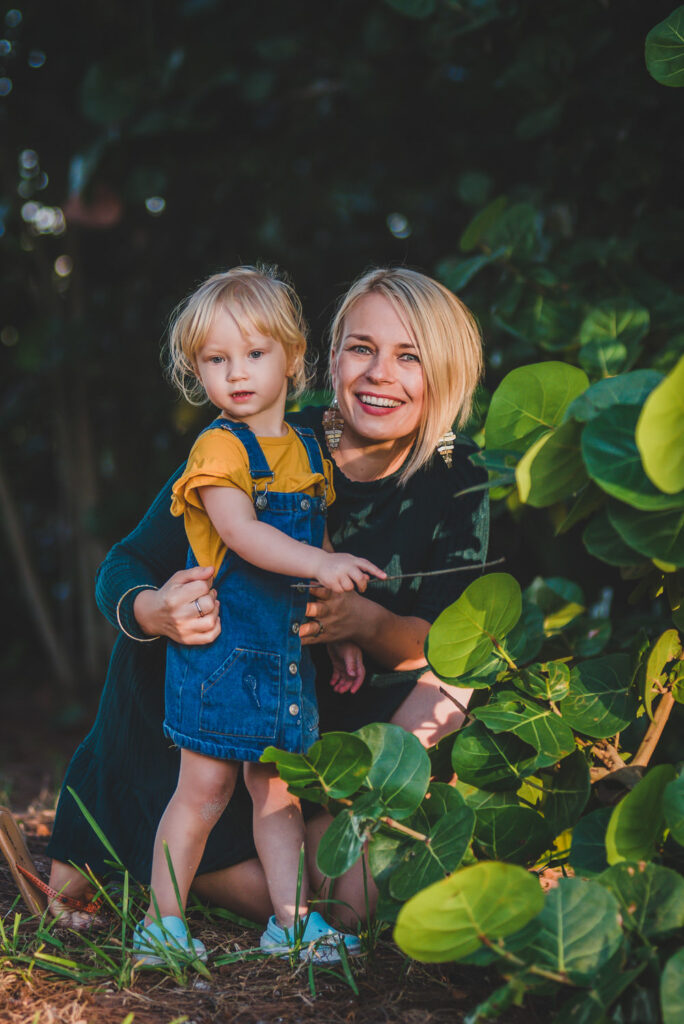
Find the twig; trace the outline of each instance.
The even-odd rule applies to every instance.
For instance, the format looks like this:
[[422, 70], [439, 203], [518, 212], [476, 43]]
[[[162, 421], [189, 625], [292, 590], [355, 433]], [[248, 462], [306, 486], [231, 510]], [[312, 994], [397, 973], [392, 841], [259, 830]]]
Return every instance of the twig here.
[[591, 749], [593, 754], [611, 771], [620, 769], [626, 767], [626, 763], [619, 754], [615, 746], [604, 739], [594, 744]]
[[635, 756], [630, 763], [631, 766], [647, 766], [653, 754], [675, 702], [672, 692], [668, 692], [661, 697], [657, 709]]
[[457, 698], [440, 686], [438, 691], [445, 696], [464, 714], [464, 724], [469, 724], [471, 717], [467, 709]]

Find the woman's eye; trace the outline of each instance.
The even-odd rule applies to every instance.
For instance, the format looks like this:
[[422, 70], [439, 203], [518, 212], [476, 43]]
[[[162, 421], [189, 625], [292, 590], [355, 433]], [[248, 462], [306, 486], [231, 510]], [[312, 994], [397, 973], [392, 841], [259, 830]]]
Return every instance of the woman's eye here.
[[371, 350], [369, 346], [364, 344], [357, 343], [349, 346], [349, 350], [358, 354], [370, 354]]
[[420, 359], [416, 354], [412, 353], [404, 353], [401, 358], [406, 361], [414, 362], [416, 363], [420, 363]]

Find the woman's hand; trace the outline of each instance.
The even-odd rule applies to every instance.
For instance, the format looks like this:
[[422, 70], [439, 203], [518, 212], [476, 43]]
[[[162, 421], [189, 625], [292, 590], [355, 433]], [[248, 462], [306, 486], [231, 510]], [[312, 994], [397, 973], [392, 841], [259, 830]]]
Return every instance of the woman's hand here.
[[143, 632], [151, 636], [161, 635], [184, 645], [202, 645], [210, 643], [217, 638], [221, 630], [217, 592], [209, 587], [214, 573], [213, 567], [196, 567], [176, 572], [159, 590], [141, 590], [133, 603], [133, 613]]
[[306, 610], [307, 621], [301, 624], [299, 635], [304, 644], [317, 643], [333, 643], [344, 640], [354, 639], [357, 634], [361, 617], [363, 615], [362, 606], [369, 602], [354, 591], [334, 594], [330, 589], [321, 587], [312, 588], [309, 593], [310, 597]]

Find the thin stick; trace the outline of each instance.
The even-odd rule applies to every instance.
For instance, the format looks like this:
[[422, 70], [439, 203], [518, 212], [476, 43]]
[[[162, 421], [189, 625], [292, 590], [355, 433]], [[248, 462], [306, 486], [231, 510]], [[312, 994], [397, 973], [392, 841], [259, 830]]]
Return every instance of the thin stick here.
[[[383, 579], [373, 578], [368, 579], [368, 585], [375, 584], [383, 584], [389, 581], [404, 579], [430, 577], [461, 572], [474, 571], [495, 566], [505, 562], [505, 557], [488, 562], [429, 571], [399, 574], [387, 576]], [[305, 582], [301, 581], [290, 585], [293, 589], [304, 590], [322, 585], [316, 580], [310, 580]]]
[[439, 690], [442, 695], [446, 696], [463, 714], [466, 721], [469, 717], [469, 713], [466, 707], [456, 698], [442, 687], [440, 685]]
[[635, 756], [630, 763], [631, 766], [647, 766], [653, 754], [675, 702], [674, 697], [670, 691], [662, 696], [660, 700], [652, 722], [649, 726], [640, 746]]

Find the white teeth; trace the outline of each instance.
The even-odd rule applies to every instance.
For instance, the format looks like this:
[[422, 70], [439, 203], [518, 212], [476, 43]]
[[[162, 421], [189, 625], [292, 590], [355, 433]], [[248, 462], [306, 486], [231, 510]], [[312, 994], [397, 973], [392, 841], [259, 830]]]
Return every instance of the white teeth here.
[[401, 405], [401, 402], [387, 398], [363, 394], [358, 396], [362, 403], [376, 406], [389, 407], [395, 408]]

